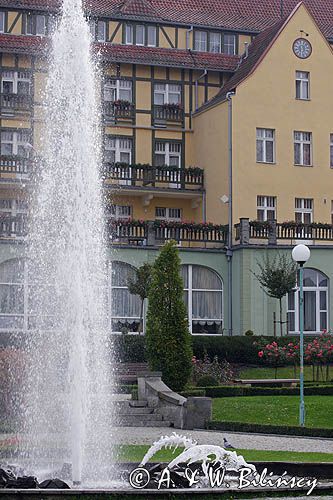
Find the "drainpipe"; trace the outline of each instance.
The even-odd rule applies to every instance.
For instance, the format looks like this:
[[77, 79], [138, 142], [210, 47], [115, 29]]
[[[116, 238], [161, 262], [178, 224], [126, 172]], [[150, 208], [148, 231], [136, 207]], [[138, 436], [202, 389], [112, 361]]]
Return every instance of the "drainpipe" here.
[[193, 24], [186, 32], [186, 50], [190, 50], [189, 45], [189, 41], [190, 33], [193, 32]]
[[233, 242], [232, 238], [233, 232], [233, 216], [232, 193], [232, 182], [233, 166], [232, 145], [233, 147], [232, 138], [232, 98], [235, 94], [235, 92], [228, 92], [226, 96], [228, 103], [228, 165], [229, 189], [228, 196], [229, 200], [228, 207], [228, 238], [226, 255], [228, 264], [228, 335], [233, 336], [233, 308], [232, 295], [233, 291], [232, 282], [232, 260], [233, 252], [232, 248]]
[[197, 110], [199, 106], [198, 103], [198, 82], [207, 75], [207, 70], [205, 69], [203, 73], [195, 80], [195, 110]]

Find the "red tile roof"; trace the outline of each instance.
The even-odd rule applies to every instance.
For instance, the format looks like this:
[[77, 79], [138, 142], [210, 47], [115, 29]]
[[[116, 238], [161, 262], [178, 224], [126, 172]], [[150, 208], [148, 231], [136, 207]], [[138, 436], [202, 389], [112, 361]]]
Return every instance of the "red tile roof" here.
[[96, 44], [103, 59], [106, 59], [112, 62], [126, 62], [134, 64], [142, 64], [164, 66], [168, 66], [180, 68], [198, 68], [207, 69], [213, 71], [226, 71], [233, 72], [237, 68], [240, 58], [237, 56], [231, 56], [223, 54], [193, 52], [188, 50], [159, 48], [119, 45], [105, 44]]
[[46, 48], [48, 44], [48, 39], [44, 37], [36, 36], [30, 36], [26, 35], [22, 36], [8, 35], [0, 34], [0, 51], [4, 52], [26, 54], [33, 54], [42, 53]]
[[[281, 4], [283, 4], [283, 17], [289, 15], [300, 0], [84, 0], [87, 10], [93, 14], [103, 16], [117, 18], [127, 18], [176, 23], [188, 25], [196, 25], [209, 26], [233, 30], [259, 32], [276, 23], [281, 17]], [[303, 0], [327, 38], [333, 39], [333, 0]], [[0, 6], [30, 9], [53, 10], [59, 8], [61, 0], [0, 0]]]

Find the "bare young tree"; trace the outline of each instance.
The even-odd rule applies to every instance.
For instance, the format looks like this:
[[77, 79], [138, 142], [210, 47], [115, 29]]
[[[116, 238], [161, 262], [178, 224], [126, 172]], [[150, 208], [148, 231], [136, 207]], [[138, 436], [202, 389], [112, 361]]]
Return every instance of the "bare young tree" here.
[[140, 297], [141, 301], [140, 317], [139, 334], [143, 332], [143, 315], [144, 301], [148, 296], [151, 281], [152, 265], [148, 263], [145, 263], [136, 270], [134, 276], [129, 280], [128, 285], [129, 292], [134, 295], [138, 295]]
[[283, 334], [282, 309], [282, 298], [295, 288], [297, 272], [297, 266], [288, 255], [278, 255], [273, 258], [265, 257], [262, 262], [256, 262], [259, 269], [259, 273], [251, 272], [258, 280], [260, 284], [268, 296], [278, 299], [279, 301], [280, 318], [279, 320], [281, 337]]

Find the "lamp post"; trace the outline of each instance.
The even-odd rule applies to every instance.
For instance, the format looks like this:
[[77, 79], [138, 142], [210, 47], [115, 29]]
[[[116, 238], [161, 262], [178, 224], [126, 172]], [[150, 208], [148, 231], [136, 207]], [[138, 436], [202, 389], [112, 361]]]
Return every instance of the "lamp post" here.
[[303, 266], [308, 260], [310, 256], [310, 250], [307, 246], [303, 244], [299, 244], [293, 248], [292, 253], [292, 258], [299, 266], [300, 293], [299, 306], [300, 339], [300, 397], [299, 420], [300, 425], [304, 427], [305, 423], [305, 415], [304, 392], [304, 305], [303, 282]]

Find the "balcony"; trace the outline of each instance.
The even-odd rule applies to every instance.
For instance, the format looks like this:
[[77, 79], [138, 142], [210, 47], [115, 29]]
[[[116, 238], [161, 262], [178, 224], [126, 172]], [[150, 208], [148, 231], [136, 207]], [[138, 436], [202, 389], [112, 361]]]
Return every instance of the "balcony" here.
[[203, 169], [197, 167], [181, 168], [166, 166], [154, 166], [143, 164], [136, 164], [130, 165], [121, 163], [109, 164], [104, 165], [103, 175], [105, 182], [114, 185], [125, 186], [133, 188], [150, 188], [175, 189], [204, 190], [204, 173]]
[[32, 96], [24, 94], [1, 94], [1, 109], [2, 113], [11, 114], [17, 112], [27, 112], [31, 111], [32, 107]]
[[109, 124], [114, 124], [118, 122], [128, 122], [132, 123], [135, 115], [134, 110], [134, 105], [128, 101], [124, 101], [118, 100], [120, 101], [104, 101], [103, 105], [104, 113], [104, 117], [105, 121], [111, 123]]
[[22, 214], [21, 215], [13, 216], [9, 214], [8, 215], [0, 214], [0, 239], [23, 239], [26, 235], [27, 231], [26, 226], [26, 216]]
[[175, 125], [182, 125], [184, 118], [184, 111], [180, 105], [174, 104], [165, 104], [163, 105], [154, 105], [153, 110], [154, 124], [156, 125], [165, 126], [169, 123]]
[[158, 246], [163, 245], [165, 241], [172, 240], [177, 241], [179, 245], [184, 246], [183, 243], [186, 243], [186, 247], [207, 248], [224, 247], [227, 240], [227, 227], [210, 223], [179, 222], [158, 220], [152, 221], [118, 220], [110, 219], [108, 222], [108, 229], [112, 244], [121, 245], [152, 246]]
[[270, 221], [251, 221], [245, 218], [240, 220], [240, 223], [235, 225], [236, 234], [235, 236], [236, 242], [247, 245], [255, 240], [267, 240], [269, 245], [276, 245], [280, 240], [286, 244], [293, 244], [298, 241], [306, 241], [310, 244], [316, 241], [331, 244], [333, 243], [333, 225], [322, 223], [315, 223], [307, 224], [297, 223], [293, 221], [278, 223], [274, 220]]
[[0, 182], [19, 182], [29, 180], [32, 169], [32, 164], [31, 160], [25, 158], [14, 156], [8, 156], [0, 155]]

